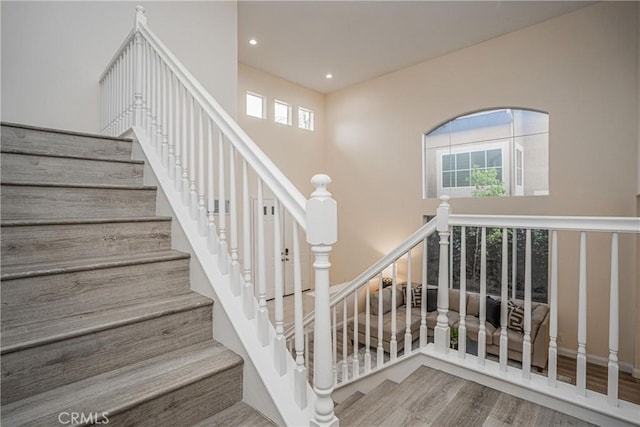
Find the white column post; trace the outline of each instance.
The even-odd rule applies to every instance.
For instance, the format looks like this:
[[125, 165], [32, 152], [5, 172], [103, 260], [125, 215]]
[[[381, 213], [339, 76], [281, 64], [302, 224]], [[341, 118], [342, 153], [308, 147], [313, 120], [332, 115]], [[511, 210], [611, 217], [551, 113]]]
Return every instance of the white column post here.
[[481, 232], [480, 279], [479, 324], [478, 339], [477, 343], [478, 347], [478, 357], [477, 361], [479, 366], [485, 366], [486, 350], [486, 293], [487, 295], [486, 286], [487, 288], [486, 279], [486, 227], [482, 227]]
[[460, 269], [459, 302], [459, 312], [460, 318], [458, 328], [458, 356], [460, 360], [464, 360], [466, 357], [466, 339], [467, 335], [466, 318], [466, 263], [467, 265], [466, 256], [466, 226], [461, 226], [461, 241]]
[[334, 413], [334, 405], [331, 396], [334, 389], [331, 326], [329, 299], [329, 270], [330, 266], [329, 257], [333, 244], [337, 241], [337, 204], [326, 187], [332, 182], [328, 175], [315, 175], [311, 181], [316, 189], [312, 194], [306, 205], [307, 215], [307, 241], [312, 247], [315, 258], [313, 266], [315, 270], [315, 311], [316, 315], [314, 333], [314, 390], [317, 396], [314, 408], [314, 418], [310, 422], [310, 426], [338, 427], [338, 420]]
[[223, 132], [219, 130], [218, 161], [218, 230], [219, 234], [218, 263], [221, 273], [225, 275], [229, 273], [229, 263], [226, 232], [226, 213], [225, 172], [224, 164], [225, 160], [224, 140], [225, 138]]
[[245, 159], [242, 160], [242, 177], [243, 231], [243, 287], [243, 305], [245, 316], [249, 319], [253, 319], [255, 315], [254, 293], [254, 289], [251, 270], [252, 262], [251, 254], [252, 250], [251, 239], [251, 207], [249, 195], [249, 188], [247, 163]]
[[307, 370], [305, 360], [305, 348], [303, 319], [302, 280], [299, 241], [299, 233], [298, 224], [294, 221], [292, 230], [293, 236], [294, 289], [294, 304], [295, 348], [295, 357], [296, 367], [294, 372], [295, 398], [296, 402], [301, 409], [307, 407]]
[[427, 307], [427, 239], [424, 239], [423, 242], [422, 265], [422, 281], [421, 310], [420, 333], [420, 347], [426, 346], [427, 342], [427, 338], [428, 332], [426, 323]]
[[552, 230], [552, 246], [551, 271], [550, 308], [550, 338], [548, 362], [548, 385], [552, 387], [557, 387], [557, 341], [558, 319], [558, 243], [557, 230]]
[[438, 310], [437, 323], [434, 329], [434, 339], [436, 351], [446, 354], [449, 350], [450, 342], [450, 329], [448, 323], [448, 294], [449, 288], [448, 281], [449, 277], [448, 270], [448, 257], [449, 253], [448, 249], [450, 232], [449, 229], [449, 222], [450, 206], [448, 202], [450, 196], [444, 195], [440, 197], [441, 203], [436, 212], [437, 218], [436, 228], [440, 236], [440, 249], [438, 291], [438, 301], [437, 308]]
[[587, 323], [587, 268], [586, 264], [587, 260], [586, 232], [582, 231], [580, 235], [580, 251], [579, 284], [578, 307], [578, 344], [576, 360], [576, 393], [582, 396], [586, 396], [586, 366], [587, 362], [586, 351]]
[[524, 309], [525, 313], [523, 339], [522, 362], [522, 378], [527, 381], [529, 381], [531, 377], [531, 351], [532, 347], [531, 336], [531, 319], [532, 265], [532, 254], [531, 250], [532, 242], [532, 236], [531, 229], [526, 229], [525, 240], [525, 270]]
[[503, 374], [507, 372], [508, 350], [508, 335], [507, 331], [508, 317], [508, 232], [506, 228], [503, 228], [502, 233], [502, 253], [501, 292], [501, 305], [500, 326], [501, 324], [499, 358], [500, 370]]

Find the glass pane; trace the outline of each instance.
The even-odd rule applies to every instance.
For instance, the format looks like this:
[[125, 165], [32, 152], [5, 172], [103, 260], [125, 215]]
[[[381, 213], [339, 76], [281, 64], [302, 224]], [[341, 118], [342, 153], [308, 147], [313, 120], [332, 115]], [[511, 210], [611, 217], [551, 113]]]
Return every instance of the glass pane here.
[[460, 154], [456, 154], [456, 168], [457, 170], [466, 169], [470, 169], [469, 153], [458, 153]]
[[443, 186], [444, 188], [448, 188], [453, 186], [453, 179], [454, 177], [453, 172], [445, 172], [442, 174], [443, 178]]
[[471, 153], [471, 167], [475, 166], [476, 165], [481, 168], [485, 168], [485, 156], [486, 152], [484, 151], [477, 151]]
[[496, 176], [497, 180], [502, 181], [502, 168], [491, 168], [495, 170], [496, 170]]
[[288, 104], [276, 101], [275, 100], [274, 107], [274, 121], [278, 123], [289, 125], [291, 124], [290, 117], [290, 107]]
[[502, 150], [500, 149], [495, 149], [491, 150], [487, 150], [487, 167], [491, 167], [502, 166]]
[[246, 100], [246, 114], [254, 117], [263, 118], [263, 97], [247, 93]]
[[468, 170], [465, 170], [461, 171], [457, 171], [456, 176], [456, 186], [459, 187], [467, 187], [471, 185], [470, 180], [470, 171]]
[[442, 169], [443, 171], [447, 171], [454, 170], [454, 156], [452, 155], [444, 155], [442, 158]]

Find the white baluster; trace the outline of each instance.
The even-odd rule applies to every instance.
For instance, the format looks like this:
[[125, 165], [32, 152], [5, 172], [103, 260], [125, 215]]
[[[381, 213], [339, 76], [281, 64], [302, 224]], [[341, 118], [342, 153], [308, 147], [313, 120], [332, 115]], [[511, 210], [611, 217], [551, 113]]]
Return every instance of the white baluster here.
[[552, 245], [551, 268], [551, 280], [550, 299], [549, 303], [550, 307], [550, 339], [548, 363], [548, 385], [552, 387], [557, 387], [557, 348], [558, 314], [558, 245], [557, 230], [552, 230]]
[[168, 71], [166, 63], [161, 60], [161, 78], [160, 83], [162, 110], [162, 135], [161, 162], [163, 167], [167, 168], [169, 164], [168, 157], [169, 159], [168, 140], [169, 136], [168, 129], [168, 123], [169, 119], [168, 112], [168, 91], [167, 87], [168, 83]]
[[189, 202], [189, 163], [190, 147], [188, 128], [189, 126], [187, 117], [188, 101], [187, 103], [188, 96], [188, 92], [185, 86], [183, 86], [182, 101], [182, 175], [182, 184], [181, 189], [182, 197], [182, 201], [185, 206], [188, 206]]
[[135, 37], [135, 56], [136, 60], [135, 64], [135, 115], [134, 124], [140, 127], [144, 127], [144, 121], [146, 113], [145, 109], [144, 78], [144, 59], [143, 38], [139, 32], [139, 27], [146, 23], [145, 9], [141, 5], [136, 6], [135, 23], [136, 32]]
[[467, 335], [466, 328], [466, 226], [461, 226], [461, 244], [460, 267], [459, 304], [459, 315], [458, 338], [458, 353], [459, 359], [464, 360], [466, 356], [466, 339]]
[[[333, 371], [333, 379], [334, 387], [337, 386], [337, 305], [332, 308], [332, 351], [333, 361], [336, 362], [332, 365]], [[315, 350], [315, 342], [314, 344], [314, 352]], [[308, 360], [307, 365], [308, 367]]]
[[332, 368], [333, 363], [331, 351], [332, 345], [331, 334], [329, 281], [329, 255], [333, 245], [337, 239], [337, 204], [326, 187], [332, 181], [327, 175], [317, 175], [312, 178], [312, 183], [316, 189], [306, 203], [307, 235], [307, 241], [312, 247], [312, 251], [315, 259], [313, 265], [315, 272], [315, 295], [314, 364], [314, 390], [317, 397], [314, 407], [314, 419], [310, 421], [310, 426], [338, 427], [338, 422], [333, 410], [334, 405], [331, 397], [334, 387]]
[[197, 184], [198, 196], [198, 210], [199, 232], [201, 236], [206, 236], [208, 231], [208, 227], [207, 212], [205, 198], [205, 149], [204, 124], [203, 109], [199, 107], [198, 128], [198, 180]]
[[[208, 151], [207, 149], [208, 176], [208, 246], [211, 253], [217, 256], [218, 250], [218, 238], [215, 220], [215, 207], [216, 201], [214, 195], [214, 178], [215, 174], [214, 163], [214, 139], [213, 122], [210, 118], [208, 121]], [[250, 301], [250, 306], [244, 307], [250, 309], [250, 313], [247, 318], [252, 319], [254, 316], [253, 289], [251, 289]], [[245, 245], [247, 249], [245, 253], [245, 263], [248, 258], [250, 266], [250, 244], [248, 240], [245, 240]], [[248, 186], [245, 190], [247, 196], [246, 209], [249, 209], [248, 200]], [[246, 229], [247, 236], [246, 239], [250, 239], [250, 230]], [[251, 284], [251, 277], [249, 272], [249, 277], [244, 279]], [[244, 185], [249, 186], [245, 175]], [[246, 267], [245, 274], [246, 276]]]
[[274, 348], [274, 360], [276, 372], [282, 375], [286, 372], [286, 355], [283, 320], [283, 295], [284, 291], [283, 274], [283, 263], [281, 258], [283, 254], [281, 242], [280, 217], [280, 207], [278, 198], [274, 198], [274, 236], [273, 240], [274, 244], [274, 276], [275, 298], [275, 327]]
[[608, 372], [608, 384], [607, 399], [610, 406], [618, 407], [618, 378], [619, 374], [618, 355], [618, 342], [619, 304], [619, 282], [618, 259], [618, 233], [612, 233], [611, 250], [610, 299], [609, 322], [609, 349]]
[[354, 305], [353, 316], [354, 322], [353, 345], [353, 356], [352, 367], [353, 373], [352, 378], [354, 379], [358, 378], [359, 374], [358, 342], [359, 337], [358, 334], [358, 292], [357, 289], [354, 293]]
[[[296, 367], [294, 371], [294, 379], [295, 389], [294, 393], [296, 402], [301, 409], [307, 406], [307, 393], [306, 389], [307, 379], [307, 373], [304, 355], [306, 347], [303, 338], [303, 319], [302, 282], [299, 242], [299, 233], [298, 224], [294, 221], [292, 228], [293, 250], [294, 294], [294, 316], [295, 338], [295, 347], [296, 355], [295, 357]], [[246, 163], [243, 163], [243, 171], [246, 167]], [[244, 210], [248, 212], [248, 206]]]
[[163, 136], [163, 130], [165, 123], [163, 122], [162, 99], [162, 64], [158, 53], [154, 57], [154, 67], [156, 75], [155, 84], [155, 89], [156, 95], [155, 99], [156, 103], [156, 143], [156, 154], [162, 159], [162, 147], [165, 142]]
[[[189, 203], [188, 205], [192, 220], [198, 220], [198, 200], [196, 182], [196, 159], [197, 155], [196, 142], [196, 137], [195, 133], [196, 127], [195, 121], [196, 117], [194, 96], [190, 97], [190, 108], [189, 113], [190, 117], [189, 124]], [[221, 140], [219, 144], [223, 144]]]
[[579, 395], [586, 396], [587, 376], [587, 353], [586, 349], [587, 341], [587, 233], [583, 231], [580, 234], [580, 275], [578, 281], [578, 353], [576, 356], [576, 390]]
[[230, 251], [230, 258], [231, 280], [235, 296], [240, 296], [241, 287], [240, 266], [239, 262], [238, 239], [237, 208], [236, 177], [236, 157], [235, 150], [232, 144], [229, 144], [229, 205], [230, 239], [231, 248]]
[[365, 336], [365, 344], [364, 365], [364, 369], [365, 373], [371, 372], [371, 358], [370, 347], [371, 343], [370, 340], [371, 336], [370, 331], [371, 326], [370, 323], [370, 283], [367, 283], [365, 293], [365, 323], [366, 321], [365, 329], [366, 327]]
[[[251, 265], [251, 214], [250, 216], [251, 208], [249, 194], [248, 172], [247, 163], [243, 158], [242, 165], [243, 217], [243, 275], [244, 279], [243, 290], [243, 304], [245, 315], [248, 319], [254, 318], [254, 292], [252, 280]], [[294, 249], [297, 242], [296, 237], [298, 234], [297, 224], [294, 223]], [[298, 255], [295, 255], [295, 248], [294, 250], [294, 273], [295, 271], [295, 263], [300, 261]]]
[[380, 272], [379, 278], [378, 297], [378, 331], [377, 338], [377, 368], [382, 367], [384, 360], [384, 354], [383, 339], [384, 335], [383, 322], [383, 272]]
[[347, 323], [348, 319], [347, 310], [347, 301], [346, 297], [343, 301], [343, 307], [342, 338], [343, 345], [342, 346], [342, 378], [341, 382], [344, 383], [348, 381], [348, 364], [347, 360], [348, 356], [348, 334]]
[[153, 143], [154, 128], [153, 127], [153, 96], [152, 73], [151, 59], [152, 49], [149, 43], [145, 40], [144, 52], [145, 70], [146, 77], [145, 81], [146, 105], [146, 126], [147, 134], [150, 139], [150, 142]]
[[[310, 335], [309, 331], [305, 328], [305, 337], [304, 335], [305, 341], [304, 347], [305, 349], [305, 366], [309, 366], [309, 360], [310, 354], [309, 350], [310, 346]], [[305, 396], [304, 398], [306, 402], [306, 383], [307, 379], [305, 378], [304, 390]]]
[[396, 308], [397, 300], [397, 265], [395, 260], [392, 265], [392, 277], [391, 300], [391, 325], [390, 348], [390, 360], [393, 361], [397, 359], [397, 306]]
[[229, 270], [227, 245], [226, 236], [226, 203], [225, 186], [224, 163], [224, 136], [221, 130], [219, 132], [218, 159], [218, 211], [219, 215], [218, 220], [219, 245], [218, 254], [219, 267], [222, 274], [228, 274]]
[[517, 229], [514, 228], [512, 231], [513, 232], [512, 245], [512, 279], [511, 286], [512, 298], [515, 299], [517, 298], [516, 292], [517, 284], [517, 251], [518, 253], [517, 246], [517, 239], [518, 241], [517, 233]]
[[120, 101], [121, 96], [120, 94], [121, 80], [122, 82], [120, 66], [121, 60], [119, 56], [114, 65], [115, 85], [114, 89], [115, 95], [115, 107], [114, 130], [114, 135], [118, 135], [120, 130], [120, 120], [121, 116]]
[[258, 338], [260, 343], [264, 346], [268, 345], [269, 341], [269, 332], [268, 321], [269, 323], [268, 310], [266, 304], [266, 277], [265, 254], [264, 229], [264, 210], [263, 187], [262, 179], [258, 178], [258, 222], [257, 227], [258, 249], [257, 257], [259, 304], [257, 321], [258, 323]]
[[127, 90], [126, 97], [127, 95], [127, 104], [126, 129], [130, 128], [133, 121], [133, 117], [135, 100], [134, 83], [135, 75], [133, 58], [133, 54], [135, 46], [134, 44], [134, 40], [133, 39], [129, 45], [128, 44], [126, 52], [127, 68], [126, 86]]
[[174, 170], [175, 168], [174, 177], [174, 187], [175, 191], [180, 192], [182, 185], [181, 179], [182, 177], [182, 147], [185, 142], [182, 138], [182, 130], [184, 126], [184, 122], [182, 120], [181, 101], [181, 86], [178, 80], [176, 80], [175, 116], [175, 159]]
[[502, 252], [501, 293], [501, 308], [500, 323], [501, 327], [500, 336], [500, 349], [499, 354], [500, 372], [507, 373], [508, 349], [508, 336], [507, 332], [508, 316], [508, 232], [506, 228], [503, 228], [502, 233]]
[[123, 132], [127, 128], [131, 111], [131, 106], [129, 100], [129, 80], [130, 68], [129, 53], [130, 45], [128, 44], [124, 49], [122, 53], [123, 63], [123, 128], [122, 126]]
[[448, 307], [449, 303], [448, 298], [448, 253], [448, 239], [450, 234], [448, 220], [450, 207], [448, 202], [449, 196], [444, 195], [440, 197], [441, 203], [437, 210], [437, 224], [436, 228], [440, 236], [440, 251], [439, 268], [438, 291], [438, 310], [437, 323], [434, 329], [434, 339], [436, 351], [446, 354], [448, 352], [450, 344], [450, 329], [448, 323]]
[[174, 124], [176, 115], [174, 101], [174, 76], [173, 74], [169, 69], [167, 77], [167, 123], [168, 145], [168, 154], [167, 165], [169, 178], [175, 181], [175, 158], [176, 160], [175, 147], [176, 140], [175, 133], [175, 128]]
[[421, 312], [420, 335], [420, 347], [426, 346], [427, 342], [428, 335], [428, 331], [426, 322], [427, 308], [427, 296], [428, 292], [427, 287], [427, 239], [423, 239], [423, 244], [422, 269], [422, 279]]
[[525, 246], [525, 288], [524, 309], [525, 313], [524, 324], [523, 347], [522, 364], [522, 373], [523, 379], [528, 380], [530, 379], [531, 363], [531, 279], [532, 266], [531, 261], [531, 229], [526, 229]]
[[405, 306], [406, 310], [405, 314], [406, 320], [406, 324], [404, 340], [404, 356], [408, 356], [412, 349], [412, 345], [411, 320], [412, 294], [413, 290], [411, 280], [411, 250], [408, 250], [407, 255], [407, 285], [405, 295]]
[[480, 283], [479, 321], [478, 342], [478, 365], [484, 367], [486, 355], [486, 277], [486, 228], [482, 226], [481, 233], [481, 260]]

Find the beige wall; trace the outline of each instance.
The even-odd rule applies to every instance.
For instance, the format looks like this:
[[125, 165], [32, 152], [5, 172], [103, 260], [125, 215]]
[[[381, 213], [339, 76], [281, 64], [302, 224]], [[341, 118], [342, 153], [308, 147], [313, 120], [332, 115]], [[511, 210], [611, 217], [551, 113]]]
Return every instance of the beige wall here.
[[[238, 65], [238, 123], [248, 134], [297, 187], [307, 197], [314, 190], [309, 181], [314, 174], [326, 172], [325, 161], [326, 154], [325, 143], [325, 110], [324, 95], [243, 64]], [[266, 120], [246, 115], [246, 91], [260, 94], [266, 98], [267, 108]], [[275, 123], [273, 113], [273, 104], [275, 99], [292, 104], [293, 121], [291, 126]], [[315, 112], [315, 124], [314, 131], [298, 128], [297, 111], [298, 106], [309, 109]]]
[[99, 93], [98, 78], [133, 26], [135, 6], [140, 3], [146, 8], [149, 26], [231, 115], [235, 117], [237, 88], [237, 2], [185, 2], [181, 1], [157, 2], [23, 2], [3, 1], [1, 6], [2, 120], [41, 126], [91, 132], [99, 132]]
[[[452, 205], [454, 213], [633, 216], [636, 212], [635, 192], [638, 108], [636, 86], [638, 75], [636, 40], [638, 36], [636, 3], [606, 3], [587, 7], [575, 12], [331, 94], [327, 98], [327, 140], [329, 173], [335, 181], [332, 188], [339, 205], [339, 241], [332, 255], [332, 282], [341, 282], [352, 278], [401, 241], [420, 225], [424, 214], [434, 214], [438, 200], [421, 200], [421, 134], [460, 114], [487, 108], [510, 106], [537, 109], [550, 114], [549, 158], [550, 196], [486, 199], [454, 199]], [[587, 352], [607, 357], [607, 342], [598, 338], [607, 336], [609, 255], [607, 239], [589, 234], [589, 319]], [[560, 240], [563, 259], [560, 268], [560, 324], [561, 347], [576, 349], [577, 285], [577, 236], [562, 236]], [[634, 343], [630, 338], [640, 333], [633, 325], [637, 262], [635, 241], [623, 239], [621, 245], [621, 361], [633, 363]]]

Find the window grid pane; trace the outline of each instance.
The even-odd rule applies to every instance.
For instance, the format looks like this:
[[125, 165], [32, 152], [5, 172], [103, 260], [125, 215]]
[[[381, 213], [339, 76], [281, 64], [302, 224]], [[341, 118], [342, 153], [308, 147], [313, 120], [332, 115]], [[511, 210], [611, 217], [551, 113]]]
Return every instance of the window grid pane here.
[[286, 103], [281, 101], [275, 100], [274, 103], [274, 122], [287, 125], [291, 125], [291, 106]]
[[305, 129], [313, 131], [314, 129], [314, 115], [313, 111], [300, 107], [298, 109], [298, 124], [299, 128]]
[[264, 98], [260, 95], [247, 92], [246, 97], [246, 113], [247, 115], [259, 118], [264, 118]]

